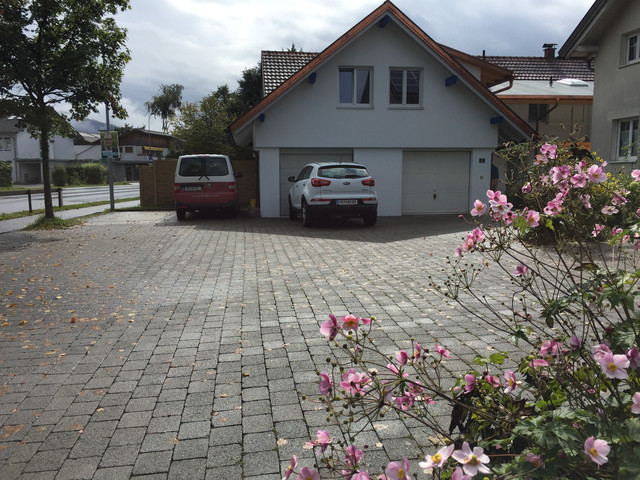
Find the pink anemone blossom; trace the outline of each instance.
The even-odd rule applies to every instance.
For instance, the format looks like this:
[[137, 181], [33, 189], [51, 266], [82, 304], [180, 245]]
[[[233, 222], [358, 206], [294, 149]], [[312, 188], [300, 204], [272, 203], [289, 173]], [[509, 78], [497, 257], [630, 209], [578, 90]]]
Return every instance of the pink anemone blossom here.
[[485, 464], [489, 463], [490, 459], [484, 452], [482, 448], [476, 446], [472, 451], [468, 443], [468, 442], [464, 442], [461, 450], [454, 451], [452, 455], [455, 460], [462, 464], [462, 468], [467, 475], [474, 476], [479, 472], [484, 473], [490, 473], [491, 471]]
[[330, 397], [333, 389], [333, 382], [330, 376], [326, 372], [321, 372], [320, 375], [321, 381], [320, 379], [319, 387], [321, 394], [327, 397]]
[[469, 475], [464, 474], [462, 469], [460, 467], [456, 467], [452, 474], [451, 479], [452, 480], [470, 480], [473, 478]]
[[312, 468], [306, 467], [306, 466], [301, 468], [298, 477], [296, 477], [296, 480], [321, 480], [321, 478], [318, 472]]
[[370, 379], [365, 373], [357, 372], [354, 368], [350, 368], [349, 371], [344, 373], [342, 377], [342, 381], [340, 383], [341, 388], [345, 389], [349, 393], [353, 395], [360, 394], [364, 393], [363, 387], [368, 383]]
[[487, 208], [487, 207], [484, 203], [479, 200], [475, 200], [473, 209], [470, 212], [472, 216], [479, 216], [484, 214]]
[[593, 461], [599, 465], [602, 465], [608, 462], [607, 456], [610, 450], [610, 448], [605, 440], [597, 439], [596, 440], [594, 436], [590, 436], [585, 442], [584, 447], [584, 451], [587, 456]]
[[475, 387], [477, 382], [477, 380], [475, 376], [471, 374], [466, 374], [464, 377], [466, 384], [464, 388], [467, 393], [472, 391]]
[[297, 465], [298, 460], [296, 455], [293, 455], [291, 458], [290, 464], [287, 468], [284, 475], [283, 480], [287, 480], [292, 474]]
[[436, 344], [435, 347], [436, 352], [442, 357], [450, 358], [450, 352], [444, 347], [440, 345]]
[[545, 143], [540, 148], [540, 152], [543, 156], [544, 155], [550, 159], [555, 159], [557, 154], [557, 146], [553, 144]]
[[409, 468], [410, 466], [408, 461], [405, 457], [402, 462], [390, 462], [385, 469], [385, 473], [387, 480], [411, 480], [412, 477], [409, 474]]
[[336, 336], [340, 328], [338, 324], [337, 318], [333, 314], [329, 314], [329, 319], [321, 323], [320, 329], [320, 333], [324, 336], [329, 340], [333, 340]]
[[640, 181], [640, 169], [636, 169], [631, 172], [631, 175], [634, 181]]
[[333, 443], [334, 439], [330, 437], [328, 432], [324, 430], [319, 430], [317, 433], [317, 437], [315, 441], [306, 442], [306, 445], [312, 447], [319, 446], [321, 450], [321, 453], [324, 453], [328, 446]]
[[635, 414], [640, 414], [640, 392], [636, 392], [632, 397], [632, 399], [631, 412]]
[[626, 355], [615, 355], [609, 351], [596, 359], [602, 370], [608, 378], [626, 379], [628, 377], [628, 373], [625, 369], [629, 367], [630, 362]]
[[425, 458], [426, 462], [420, 462], [419, 466], [424, 469], [436, 468], [442, 468], [453, 452], [455, 445], [451, 444], [452, 445], [445, 446], [439, 449], [436, 454], [431, 456], [427, 455]]
[[505, 377], [506, 386], [503, 393], [507, 394], [511, 393], [517, 386], [517, 382], [515, 374], [512, 370], [506, 370], [505, 372], [504, 379]]

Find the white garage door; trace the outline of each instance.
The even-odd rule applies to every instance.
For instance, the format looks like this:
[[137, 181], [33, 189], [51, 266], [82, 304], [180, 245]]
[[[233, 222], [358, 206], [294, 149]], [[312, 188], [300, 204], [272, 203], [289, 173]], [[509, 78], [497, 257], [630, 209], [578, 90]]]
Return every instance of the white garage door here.
[[468, 213], [469, 208], [469, 170], [470, 156], [469, 152], [421, 152], [403, 152], [402, 208], [402, 214], [460, 213]]
[[353, 157], [351, 153], [282, 153], [280, 156], [280, 216], [288, 216], [288, 194], [289, 190], [293, 184], [288, 181], [288, 177], [293, 176], [297, 177], [306, 164], [313, 162], [351, 162]]

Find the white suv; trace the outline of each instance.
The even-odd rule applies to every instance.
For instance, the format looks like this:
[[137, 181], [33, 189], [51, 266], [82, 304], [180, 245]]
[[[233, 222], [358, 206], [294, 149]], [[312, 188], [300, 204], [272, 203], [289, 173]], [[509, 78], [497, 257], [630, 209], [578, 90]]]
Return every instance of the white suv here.
[[289, 192], [289, 218], [295, 220], [301, 211], [303, 226], [312, 226], [317, 217], [333, 215], [347, 217], [358, 216], [362, 218], [365, 224], [370, 226], [375, 224], [377, 219], [377, 197], [374, 188], [375, 182], [364, 165], [353, 163], [311, 163], [305, 166], [297, 178], [292, 176], [287, 179], [291, 182], [295, 182]]

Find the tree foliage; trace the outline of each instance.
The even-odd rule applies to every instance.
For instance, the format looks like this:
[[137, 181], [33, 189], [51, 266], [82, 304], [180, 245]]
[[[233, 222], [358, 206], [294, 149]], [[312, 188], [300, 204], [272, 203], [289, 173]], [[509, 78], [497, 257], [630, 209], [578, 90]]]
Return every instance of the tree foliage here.
[[160, 88], [159, 94], [154, 96], [150, 102], [146, 102], [145, 105], [148, 111], [155, 116], [160, 116], [162, 120], [162, 126], [163, 132], [167, 133], [169, 128], [169, 123], [175, 115], [177, 109], [181, 108], [183, 86], [179, 84], [163, 85]]
[[220, 153], [229, 155], [235, 158], [246, 157], [249, 153], [239, 148], [231, 146], [228, 140], [227, 127], [234, 121], [258, 103], [262, 99], [260, 65], [243, 70], [242, 78], [238, 81], [239, 87], [235, 92], [231, 92], [227, 84], [222, 86], [198, 102], [188, 102], [181, 106], [180, 115], [176, 122], [172, 131], [173, 135], [184, 142], [184, 153]]
[[[129, 0], [7, 0], [0, 3], [0, 116], [15, 115], [30, 133], [40, 137], [45, 197], [45, 216], [53, 217], [49, 171], [49, 137], [55, 133], [72, 135], [68, 119], [82, 120], [97, 109], [98, 104], [106, 103], [117, 118], [124, 118], [126, 113], [121, 104], [120, 84], [125, 64], [131, 59], [125, 44], [126, 30], [117, 26], [114, 15], [129, 8]], [[68, 115], [60, 114], [54, 107], [70, 108]]]

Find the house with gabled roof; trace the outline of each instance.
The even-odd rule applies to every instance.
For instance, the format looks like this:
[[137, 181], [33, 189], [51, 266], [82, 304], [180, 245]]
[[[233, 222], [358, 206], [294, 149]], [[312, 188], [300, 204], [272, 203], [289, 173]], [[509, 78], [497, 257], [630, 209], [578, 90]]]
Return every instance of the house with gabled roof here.
[[628, 172], [638, 164], [640, 147], [640, 1], [616, 0], [596, 0], [559, 50], [559, 57], [570, 59], [580, 59], [584, 64], [595, 65], [592, 134], [592, 149], [609, 162], [613, 171], [626, 167]]
[[[288, 214], [289, 176], [297, 175], [306, 163], [313, 161], [353, 161], [365, 164], [375, 179], [379, 202], [378, 215], [394, 215], [468, 212], [474, 199], [483, 196], [490, 184], [492, 152], [503, 142], [529, 140], [536, 132], [492, 92], [490, 87], [508, 80], [510, 73], [507, 69], [439, 45], [391, 2], [385, 2], [321, 52], [309, 60], [300, 55], [300, 68], [283, 81], [264, 79], [264, 99], [229, 127], [234, 142], [241, 146], [251, 145], [258, 159], [261, 216], [278, 217]], [[263, 78], [276, 64], [266, 62], [263, 66]]]
[[539, 57], [509, 56], [483, 56], [482, 59], [503, 67], [511, 71], [513, 76], [508, 83], [494, 86], [491, 90], [515, 112], [529, 123], [541, 137], [557, 137], [560, 141], [577, 140], [585, 142], [585, 148], [589, 148], [589, 142], [591, 135], [592, 110], [594, 83], [594, 65], [579, 59], [564, 59], [556, 56], [556, 44], [543, 44], [544, 55]]

